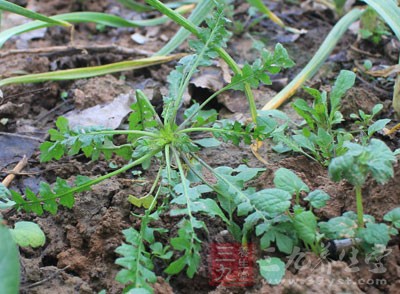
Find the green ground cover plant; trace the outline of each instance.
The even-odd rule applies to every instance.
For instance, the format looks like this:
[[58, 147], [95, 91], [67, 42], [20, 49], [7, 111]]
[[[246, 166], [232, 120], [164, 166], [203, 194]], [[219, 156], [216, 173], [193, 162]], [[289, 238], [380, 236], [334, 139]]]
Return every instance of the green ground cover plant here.
[[381, 223], [377, 223], [374, 217], [364, 214], [362, 191], [362, 187], [366, 181], [367, 177], [371, 177], [381, 184], [385, 183], [394, 176], [393, 165], [396, 160], [396, 155], [399, 151], [392, 152], [383, 141], [376, 139], [371, 139], [368, 144], [358, 144], [346, 141], [344, 144], [346, 150], [344, 154], [333, 159], [329, 166], [329, 176], [335, 181], [346, 180], [355, 187], [357, 213], [351, 212], [346, 212], [342, 216], [333, 218], [326, 222], [319, 222], [320, 232], [328, 238], [334, 239], [349, 238], [354, 238], [360, 242], [360, 246], [365, 252], [376, 255], [383, 254], [390, 239], [394, 236], [398, 235], [399, 226], [398, 221], [400, 217], [399, 212], [399, 208], [395, 208], [384, 215], [383, 220], [390, 224]]
[[[293, 128], [288, 126], [297, 125], [292, 121], [286, 120], [285, 124], [280, 126], [271, 133], [271, 138], [278, 143], [273, 149], [279, 152], [286, 152], [290, 151], [299, 152], [314, 160], [319, 162], [324, 165], [328, 165], [332, 158], [343, 153], [343, 143], [353, 138], [352, 134], [337, 126], [343, 122], [343, 116], [340, 110], [341, 100], [346, 91], [353, 86], [355, 79], [355, 73], [348, 71], [341, 71], [329, 95], [325, 91], [321, 92], [315, 89], [306, 88], [304, 90], [314, 98], [312, 107], [303, 99], [296, 99], [292, 105], [294, 109], [304, 120], [297, 131], [292, 134]], [[268, 111], [262, 113], [268, 118]]]
[[360, 22], [361, 27], [359, 32], [362, 38], [371, 40], [373, 43], [377, 44], [382, 41], [382, 36], [386, 35], [390, 35], [390, 33], [384, 22], [375, 11], [369, 6], [360, 18], [361, 24]]
[[368, 145], [364, 146], [355, 143], [345, 142], [344, 145], [346, 152], [342, 155], [333, 159], [329, 166], [329, 171], [331, 178], [335, 181], [345, 179], [355, 187], [356, 194], [357, 212], [358, 227], [364, 227], [363, 215], [362, 192], [361, 188], [365, 182], [368, 175], [371, 174], [375, 180], [382, 184], [386, 182], [394, 175], [393, 164], [396, 160], [395, 153], [391, 151], [384, 142], [373, 138]]
[[[129, 118], [129, 130], [107, 130], [100, 127], [80, 128], [70, 129], [67, 120], [61, 116], [56, 123], [57, 129], [49, 130], [50, 140], [41, 145], [41, 160], [45, 162], [81, 152], [93, 160], [97, 160], [101, 155], [108, 159], [114, 154], [121, 156], [130, 162], [126, 165], [108, 174], [92, 179], [78, 175], [73, 185], [65, 180], [58, 178], [53, 186], [41, 182], [38, 196], [27, 188], [24, 195], [10, 190], [13, 207], [41, 215], [46, 211], [55, 214], [60, 206], [71, 208], [74, 204], [74, 193], [88, 191], [92, 185], [141, 165], [144, 169], [156, 163], [159, 167], [159, 172], [149, 195], [140, 198], [130, 197], [131, 203], [147, 208], [143, 215], [138, 215], [142, 220], [141, 231], [136, 231], [132, 228], [124, 232], [127, 242], [131, 245], [124, 245], [116, 251], [122, 255], [116, 262], [126, 268], [117, 275], [117, 280], [126, 285], [126, 290], [143, 288], [151, 291], [150, 284], [154, 282], [155, 275], [152, 271], [151, 258], [171, 259], [172, 251], [155, 240], [154, 232], [163, 233], [166, 229], [149, 227], [150, 222], [158, 218], [163, 211], [169, 211], [170, 215], [180, 217], [178, 236], [171, 239], [172, 249], [183, 252], [181, 256], [170, 263], [165, 272], [171, 275], [176, 274], [185, 269], [188, 276], [192, 278], [199, 265], [200, 240], [197, 231], [202, 230], [207, 231], [204, 222], [198, 219], [197, 214], [204, 213], [211, 217], [220, 217], [238, 239], [246, 240], [246, 234], [242, 234], [239, 226], [232, 221], [236, 206], [240, 206], [241, 215], [257, 212], [252, 218], [263, 216], [263, 209], [271, 209], [261, 200], [268, 201], [269, 195], [280, 199], [279, 191], [285, 194], [284, 190], [265, 191], [263, 198], [257, 197], [253, 189], [243, 192], [244, 182], [254, 177], [261, 169], [252, 169], [242, 166], [235, 170], [227, 167], [212, 168], [195, 154], [201, 147], [212, 147], [220, 144], [216, 138], [239, 145], [240, 141], [249, 144], [262, 132], [253, 133], [254, 124], [245, 125], [236, 121], [216, 120], [218, 114], [214, 111], [202, 111], [205, 105], [223, 91], [233, 89], [246, 91], [247, 87], [257, 87], [260, 82], [270, 83], [267, 72], [276, 72], [293, 64], [284, 48], [278, 44], [273, 52], [264, 51], [260, 59], [251, 65], [247, 64], [233, 78], [230, 84], [213, 95], [201, 105], [195, 104], [185, 112], [184, 122], [178, 126], [176, 120], [186, 87], [199, 66], [209, 65], [219, 52], [227, 59], [231, 59], [222, 49], [226, 44], [229, 33], [225, 28], [226, 19], [223, 14], [223, 3], [217, 3], [217, 12], [207, 20], [207, 28], [196, 29], [199, 39], [189, 42], [195, 53], [182, 58], [177, 67], [168, 77], [170, 87], [168, 96], [164, 98], [164, 110], [160, 118], [147, 97], [140, 91], [136, 91], [136, 103], [132, 105], [132, 113]], [[212, 184], [205, 180], [198, 167], [205, 168], [214, 175], [218, 183]], [[215, 136], [199, 140], [192, 140], [189, 135], [197, 132], [211, 132]], [[127, 143], [116, 147], [112, 139], [114, 135], [127, 135]], [[220, 205], [213, 197], [203, 197], [213, 191], [218, 192]]]
[[343, 144], [356, 138], [362, 141], [363, 146], [367, 144], [375, 133], [382, 130], [390, 121], [389, 119], [382, 119], [374, 120], [383, 107], [383, 104], [377, 104], [372, 110], [372, 114], [367, 114], [360, 110], [358, 114], [351, 114], [351, 118], [355, 120], [354, 124], [359, 127], [355, 130], [346, 130], [343, 126], [345, 120], [343, 115], [340, 110], [344, 93], [354, 85], [356, 75], [350, 71], [342, 70], [336, 80], [336, 81], [329, 94], [325, 91], [321, 92], [315, 89], [305, 87], [304, 90], [314, 99], [311, 107], [306, 100], [299, 98], [292, 103], [292, 107], [304, 121], [298, 124], [288, 118], [284, 113], [277, 110], [269, 111], [260, 111], [258, 119], [268, 126], [268, 130], [264, 130], [264, 133], [269, 135], [263, 139], [270, 138], [277, 144], [272, 148], [277, 152], [281, 153], [292, 152], [300, 153], [311, 159], [317, 161], [323, 165], [328, 166], [333, 158], [343, 155], [347, 149]]

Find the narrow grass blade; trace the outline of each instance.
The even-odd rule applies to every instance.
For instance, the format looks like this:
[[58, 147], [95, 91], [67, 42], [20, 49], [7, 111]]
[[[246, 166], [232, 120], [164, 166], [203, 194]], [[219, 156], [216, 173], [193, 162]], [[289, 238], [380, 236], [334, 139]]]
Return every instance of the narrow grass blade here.
[[42, 21], [50, 24], [63, 26], [68, 27], [72, 25], [67, 22], [62, 20], [58, 20], [47, 17], [43, 15], [24, 8], [8, 1], [0, 0], [0, 10], [2, 10], [12, 12], [26, 17], [29, 18]]
[[308, 79], [312, 77], [326, 60], [338, 42], [342, 37], [350, 25], [358, 19], [359, 19], [363, 12], [363, 10], [355, 8], [351, 11], [341, 18], [328, 35], [318, 50], [310, 61], [296, 77], [270, 101], [261, 109], [264, 110], [276, 109], [293, 95], [300, 86]]
[[[133, 0], [116, 0], [127, 8], [138, 12], [147, 12], [152, 10], [154, 9], [150, 6], [142, 4], [137, 1]], [[177, 8], [183, 5], [196, 3], [199, 1], [194, 0], [192, 1], [184, 1], [172, 2], [166, 3], [166, 7], [167, 6], [171, 8]]]
[[[391, 0], [382, 0], [378, 1], [374, 0], [364, 0], [367, 4], [371, 6], [381, 17], [389, 26], [395, 34], [399, 41], [400, 39], [400, 9], [397, 5], [397, 1]], [[393, 107], [396, 113], [400, 116], [400, 75], [397, 73], [393, 95]], [[400, 63], [400, 55], [399, 57], [399, 65]]]
[[[209, 12], [213, 9], [215, 5], [212, 0], [202, 0], [196, 7], [191, 14], [188, 19], [190, 21], [196, 26], [200, 24], [205, 18]], [[178, 47], [189, 37], [190, 33], [189, 31], [182, 27], [178, 31], [174, 36], [162, 49], [158, 51], [155, 55], [160, 56], [169, 54]]]
[[86, 78], [118, 72], [142, 68], [163, 63], [182, 58], [185, 54], [174, 54], [176, 55], [164, 56], [158, 56], [135, 60], [130, 61], [126, 61], [99, 66], [64, 70], [50, 72], [12, 77], [0, 80], [0, 87], [8, 84], [29, 83], [34, 83], [48, 81], [52, 81], [69, 80]]
[[152, 10], [152, 8], [151, 7], [137, 2], [138, 1], [130, 0], [116, 0], [127, 8], [135, 11], [142, 12], [147, 12]]
[[[114, 15], [95, 12], [74, 12], [72, 13], [62, 14], [50, 17], [52, 19], [72, 23], [80, 23], [91, 22], [113, 27], [131, 27], [154, 26], [163, 24], [169, 20], [169, 18], [165, 16], [157, 18], [146, 20], [130, 21]], [[11, 37], [30, 31], [56, 25], [56, 24], [39, 21], [33, 21], [28, 23], [8, 29], [0, 33], [0, 47]], [[185, 13], [193, 9], [193, 5], [185, 5], [175, 10], [176, 12]]]
[[[197, 26], [192, 23], [193, 22], [178, 14], [174, 11], [158, 0], [145, 0], [146, 2], [147, 3], [159, 11], [164, 15], [168, 17], [176, 23], [181, 26], [188, 30], [188, 31], [196, 36], [200, 35], [199, 34], [199, 30]], [[203, 0], [206, 1], [211, 1], [209, 0]]]

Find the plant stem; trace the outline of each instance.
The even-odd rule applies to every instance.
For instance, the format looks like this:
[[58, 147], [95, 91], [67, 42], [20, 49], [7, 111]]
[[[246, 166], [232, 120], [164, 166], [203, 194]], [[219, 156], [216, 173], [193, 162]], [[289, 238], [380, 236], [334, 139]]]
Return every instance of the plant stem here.
[[[146, 195], [152, 195], [160, 179], [163, 168], [163, 166], [161, 165], [157, 174], [156, 178], [155, 178], [152, 186], [150, 190]], [[155, 196], [153, 200], [153, 201], [150, 206], [149, 209], [150, 212], [152, 209], [153, 203], [155, 199]]]
[[181, 153], [180, 156], [181, 156], [183, 160], [192, 172], [206, 185], [215, 191], [215, 192], [220, 193], [220, 191], [214, 186], [207, 181], [200, 172], [195, 169], [191, 163], [189, 159], [186, 155]]
[[[208, 127], [195, 127], [191, 128], [187, 128], [182, 130], [180, 130], [176, 133], [182, 133], [199, 132], [204, 132], [218, 130], [218, 129], [216, 129]], [[220, 129], [219, 130], [225, 131], [226, 130]]]
[[213, 99], [218, 95], [223, 92], [229, 89], [230, 88], [230, 84], [226, 86], [213, 94], [209, 97], [199, 106], [198, 110], [185, 119], [185, 121], [179, 125], [178, 130], [182, 130], [186, 125], [190, 123], [190, 122], [198, 113], [201, 110]]
[[107, 130], [103, 131], [98, 131], [81, 134], [78, 135], [125, 135], [123, 134], [132, 135], [138, 135], [147, 136], [155, 138], [159, 138], [159, 134], [150, 132], [133, 130]]
[[[157, 200], [160, 193], [161, 187], [160, 185], [159, 188], [151, 203], [149, 207], [145, 212], [145, 214], [141, 219], [140, 233], [138, 242], [135, 244], [138, 244], [138, 248], [136, 258], [135, 276], [139, 278], [140, 274], [139, 271], [140, 267], [139, 263], [141, 262], [141, 258], [140, 257], [142, 252], [146, 252], [145, 250], [144, 243], [145, 245], [144, 239], [145, 233], [148, 227], [148, 225], [150, 221], [150, 217], [149, 217], [151, 212], [157, 203]], [[136, 282], [134, 283], [135, 287], [139, 287], [142, 285], [138, 285]], [[160, 170], [157, 176], [161, 173], [162, 167], [163, 166], [160, 166]], [[152, 194], [152, 192], [149, 192], [148, 195]]]
[[128, 170], [135, 166], [136, 166], [142, 163], [151, 158], [163, 149], [159, 148], [136, 160], [126, 165], [119, 169], [107, 174], [94, 179], [84, 183], [81, 185], [73, 188], [65, 192], [45, 199], [40, 199], [32, 201], [27, 201], [27, 204], [30, 204], [39, 203], [45, 200], [47, 201], [53, 199], [58, 199], [71, 194], [83, 191], [87, 188], [98, 183], [102, 182], [102, 181], [119, 174]]
[[161, 13], [165, 15], [184, 28], [192, 33], [193, 35], [198, 36], [198, 31], [195, 25], [191, 22], [181, 15], [175, 12], [170, 8], [166, 6], [161, 2], [157, 0], [146, 0], [146, 4], [147, 3], [161, 12]]
[[192, 127], [194, 128], [189, 128], [177, 131], [177, 133], [181, 133], [200, 132], [218, 132], [227, 133], [244, 134], [249, 134], [245, 132], [239, 132], [232, 130], [221, 129], [217, 128], [203, 127]]
[[[158, 124], [159, 127], [163, 129], [164, 125], [156, 111], [154, 107], [151, 103], [147, 96], [145, 95], [143, 91], [139, 90], [136, 90], [136, 96], [137, 100], [141, 99], [141, 100], [145, 102], [147, 107], [151, 110], [152, 113], [154, 118]], [[136, 101], [138, 102], [140, 101]], [[139, 104], [140, 106], [140, 103]]]
[[[158, 56], [168, 55], [169, 54], [178, 47], [189, 37], [190, 34], [191, 33], [184, 28], [182, 26], [175, 35], [170, 39], [168, 43], [161, 48], [155, 55]], [[202, 0], [197, 3], [196, 7], [191, 14], [188, 19], [190, 21], [195, 25], [199, 25], [204, 19], [208, 13], [215, 5], [213, 0]]]
[[358, 227], [360, 228], [364, 227], [363, 214], [363, 208], [362, 197], [362, 193], [361, 186], [357, 185], [355, 186], [356, 194], [356, 201], [357, 211]]
[[[263, 220], [267, 223], [269, 222], [260, 210], [255, 207], [246, 194], [239, 188], [235, 185], [230, 182], [224, 175], [217, 172], [210, 166], [194, 153], [190, 153], [193, 158], [197, 160], [200, 164], [213, 174], [216, 178], [224, 182], [229, 187], [228, 191], [222, 191], [221, 195], [226, 198], [229, 197], [233, 199], [233, 195], [231, 195], [227, 196], [227, 192], [231, 189], [235, 191], [237, 196], [240, 197], [243, 202], [248, 202], [253, 207], [254, 211], [258, 212]], [[213, 188], [215, 191], [214, 187]]]
[[289, 209], [287, 209], [286, 211], [286, 215], [291, 219], [292, 222], [294, 219], [294, 217], [291, 213]]
[[186, 199], [186, 203], [188, 215], [190, 219], [192, 230], [194, 233], [193, 221], [193, 217], [192, 212], [190, 206], [190, 200], [188, 183], [186, 178], [184, 169], [180, 159], [179, 154], [176, 150], [172, 148], [172, 150], [176, 163], [178, 167], [179, 174], [181, 181], [183, 189], [183, 194]]
[[171, 169], [170, 146], [169, 144], [166, 144], [164, 148], [164, 153], [165, 157], [166, 167], [168, 182], [171, 183], [172, 183], [171, 173]]
[[[147, 3], [155, 8], [189, 31], [198, 38], [203, 41], [200, 36], [198, 28], [193, 23], [189, 21], [181, 15], [177, 13], [171, 9], [167, 7], [161, 2], [157, 0], [146, 0]], [[241, 75], [242, 71], [238, 65], [233, 59], [224, 49], [219, 47], [215, 47], [214, 49], [219, 55], [231, 68], [235, 74]], [[251, 114], [253, 122], [256, 122], [257, 115], [257, 111], [256, 107], [253, 93], [249, 84], [245, 82], [245, 93], [248, 101]]]
[[[185, 89], [187, 88], [193, 75], [196, 71], [196, 70], [206, 51], [210, 46], [211, 41], [216, 31], [217, 30], [213, 29], [209, 38], [204, 42], [204, 46], [200, 53], [198, 53], [194, 62], [191, 66], [189, 72], [187, 73], [183, 83], [181, 83], [179, 87], [179, 91], [177, 97], [175, 97], [174, 105], [172, 114], [172, 118], [170, 122], [171, 126], [176, 123], [175, 122], [175, 118], [182, 101]], [[167, 124], [170, 118], [171, 117], [166, 117], [166, 122]], [[221, 14], [219, 14], [218, 18], [221, 18]], [[215, 21], [218, 23], [218, 20]]]
[[99, 148], [102, 150], [117, 150], [127, 147], [133, 148], [133, 145], [131, 144], [122, 144], [122, 145], [107, 147], [109, 146], [105, 147], [106, 146]]
[[189, 218], [192, 233], [191, 235], [190, 246], [190, 250], [187, 250], [185, 254], [189, 251], [192, 255], [195, 250], [194, 251], [194, 246], [196, 235], [194, 224], [195, 219], [193, 216], [190, 204], [191, 204], [191, 200], [190, 199], [188, 182], [185, 175], [184, 169], [177, 150], [175, 150], [172, 146], [171, 151], [172, 151], [175, 158], [176, 163], [178, 167], [179, 174], [181, 181], [183, 189], [183, 194], [186, 200], [186, 207]]
[[[197, 113], [205, 107], [210, 101], [223, 92], [233, 88], [233, 87], [242, 83], [244, 83], [255, 76], [254, 74], [253, 74], [246, 77], [231, 83], [214, 93], [205, 100], [194, 113], [187, 118], [185, 120], [182, 124], [179, 125], [178, 130], [182, 130], [197, 114]], [[257, 111], [256, 108], [255, 111]]]
[[245, 90], [245, 92], [249, 105], [250, 112], [252, 120], [256, 125], [257, 121], [257, 108], [256, 106], [254, 97], [250, 84], [246, 83], [244, 84]]
[[[180, 155], [183, 160], [192, 172], [206, 185], [212, 189], [213, 189], [213, 191], [219, 194], [223, 194], [223, 191], [219, 189], [216, 185], [213, 185], [206, 180], [200, 172], [195, 169], [186, 155], [181, 153]], [[225, 220], [224, 218], [223, 221], [229, 226], [231, 226], [233, 221], [231, 213], [230, 216], [229, 220], [227, 219]]]

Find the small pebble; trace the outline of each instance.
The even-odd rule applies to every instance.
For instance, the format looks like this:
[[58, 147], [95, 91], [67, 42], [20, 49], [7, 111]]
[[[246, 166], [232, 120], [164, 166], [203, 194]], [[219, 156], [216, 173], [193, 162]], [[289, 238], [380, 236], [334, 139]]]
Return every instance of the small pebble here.
[[131, 39], [135, 42], [141, 45], [145, 44], [148, 40], [146, 37], [138, 33], [136, 33], [131, 35]]

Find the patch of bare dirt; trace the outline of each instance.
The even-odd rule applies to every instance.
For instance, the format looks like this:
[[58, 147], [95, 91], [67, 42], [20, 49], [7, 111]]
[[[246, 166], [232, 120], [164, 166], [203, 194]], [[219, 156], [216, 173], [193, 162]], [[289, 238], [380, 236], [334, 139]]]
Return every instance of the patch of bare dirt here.
[[361, 110], [368, 114], [372, 113], [373, 107], [377, 104], [382, 103], [381, 101], [375, 94], [368, 90], [360, 87], [354, 87], [349, 89], [342, 100], [341, 111], [343, 113], [345, 120], [350, 119], [350, 114], [354, 113], [358, 115], [360, 110]]
[[116, 98], [119, 94], [128, 92], [131, 88], [124, 83], [124, 82], [117, 79], [111, 75], [105, 75], [107, 76], [97, 77], [85, 80], [80, 80], [74, 83], [72, 93], [72, 98], [75, 104], [77, 109], [83, 109], [103, 103], [110, 102]]

